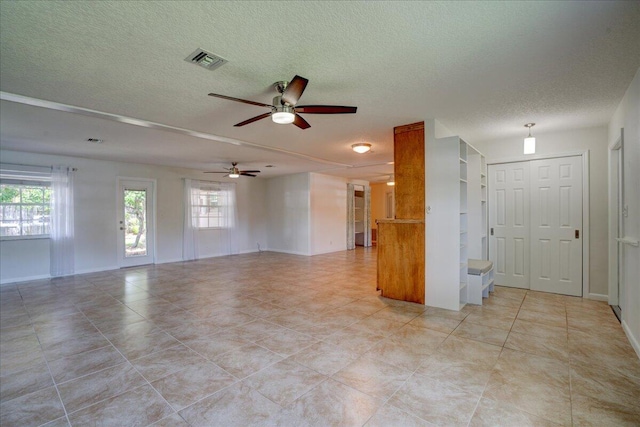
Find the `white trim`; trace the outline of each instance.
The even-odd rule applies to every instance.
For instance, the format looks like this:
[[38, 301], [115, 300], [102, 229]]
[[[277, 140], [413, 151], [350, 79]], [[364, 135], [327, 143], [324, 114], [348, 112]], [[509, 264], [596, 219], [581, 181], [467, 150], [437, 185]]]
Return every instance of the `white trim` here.
[[104, 112], [71, 105], [54, 102], [0, 91], [0, 99], [2, 100], [54, 110], [84, 115], [146, 128], [157, 129], [182, 135], [238, 146], [249, 147], [270, 152], [273, 152], [319, 163], [340, 167], [353, 167], [353, 165], [341, 163], [279, 148], [246, 141], [174, 126], [164, 124], [131, 117]]
[[608, 295], [602, 294], [589, 293], [585, 298], [591, 300], [599, 301], [608, 302]]
[[[624, 136], [624, 127], [620, 131], [620, 136], [608, 146], [608, 248], [608, 256], [609, 260], [608, 265], [608, 301], [610, 305], [618, 306], [620, 302], [619, 299], [619, 244], [615, 237], [619, 237], [619, 213], [618, 209], [619, 205], [619, 177], [621, 165], [619, 161], [618, 151], [622, 149]], [[615, 174], [612, 174], [612, 167], [615, 163], [616, 167]]]
[[580, 151], [576, 150], [562, 153], [555, 154], [525, 155], [521, 156], [498, 159], [493, 159], [490, 161], [486, 161], [486, 165], [493, 164], [510, 163], [527, 161], [534, 160], [539, 160], [578, 156], [583, 156], [588, 150], [584, 151]]
[[583, 251], [582, 261], [583, 273], [583, 288], [582, 293], [583, 297], [590, 295], [590, 273], [589, 275], [590, 264], [590, 196], [589, 179], [590, 175], [589, 171], [590, 161], [590, 153], [587, 149], [582, 155], [582, 159], [583, 195], [582, 201], [583, 201], [582, 211], [583, 215], [582, 237]]
[[510, 158], [486, 160], [487, 167], [494, 164], [521, 162], [535, 160], [553, 159], [557, 158], [582, 156], [582, 174], [583, 180], [582, 184], [583, 190], [583, 202], [582, 206], [583, 214], [582, 239], [583, 250], [582, 259], [583, 272], [582, 275], [582, 298], [589, 298], [590, 280], [589, 268], [590, 266], [589, 258], [590, 254], [590, 236], [589, 232], [590, 228], [590, 198], [589, 200], [590, 190], [589, 186], [590, 178], [590, 150], [574, 151], [556, 154], [525, 156], [521, 156]]
[[623, 320], [621, 323], [623, 329], [630, 343], [634, 349], [639, 359], [640, 357], [640, 344], [636, 339], [627, 323]]
[[96, 273], [108, 271], [118, 270], [121, 267], [115, 266], [107, 266], [109, 267], [97, 268], [80, 270], [75, 272], [74, 275], [80, 275]]
[[266, 252], [267, 251], [272, 252], [289, 254], [294, 255], [307, 256], [311, 256], [310, 254], [296, 251], [283, 250], [266, 248], [267, 249], [262, 249], [262, 252]]
[[247, 254], [254, 253], [265, 252], [265, 250], [262, 250], [252, 249], [250, 250], [243, 250], [238, 252], [237, 254]]
[[310, 255], [310, 256], [321, 255], [325, 254], [338, 252], [347, 251], [346, 247], [345, 247], [341, 249], [332, 249], [316, 252]]
[[182, 258], [175, 258], [177, 259], [161, 260], [156, 260], [155, 264], [164, 264], [173, 263], [183, 262], [187, 261]]
[[30, 240], [39, 240], [47, 239], [47, 240], [51, 238], [49, 234], [42, 234], [40, 235], [33, 235], [11, 236], [4, 236], [0, 237], [0, 241], [9, 241]]
[[15, 278], [5, 279], [2, 281], [0, 281], [0, 287], [7, 285], [18, 283], [27, 282], [31, 281], [47, 279], [51, 279], [51, 277], [48, 273], [47, 275], [41, 275]]

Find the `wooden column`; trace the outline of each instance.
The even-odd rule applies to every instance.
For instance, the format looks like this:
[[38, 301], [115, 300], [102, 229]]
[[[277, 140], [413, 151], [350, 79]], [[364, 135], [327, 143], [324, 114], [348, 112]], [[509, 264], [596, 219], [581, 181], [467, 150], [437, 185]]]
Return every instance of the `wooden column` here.
[[423, 304], [425, 299], [425, 150], [424, 121], [394, 128], [395, 220], [378, 220], [378, 269], [377, 273], [378, 287], [384, 297]]
[[424, 279], [425, 275], [424, 250], [424, 237], [425, 225], [423, 220], [378, 220], [378, 283], [383, 297], [424, 304], [425, 300], [425, 292]]
[[424, 121], [394, 128], [394, 167], [395, 189], [395, 219], [425, 219], [425, 148]]

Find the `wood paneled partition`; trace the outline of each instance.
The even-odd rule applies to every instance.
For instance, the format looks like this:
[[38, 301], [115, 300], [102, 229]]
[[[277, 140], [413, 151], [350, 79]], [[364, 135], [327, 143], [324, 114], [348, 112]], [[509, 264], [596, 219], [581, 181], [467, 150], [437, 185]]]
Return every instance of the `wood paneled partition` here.
[[425, 275], [424, 250], [424, 237], [425, 225], [423, 220], [378, 220], [378, 283], [384, 297], [423, 304], [425, 300], [425, 292], [424, 279]]
[[394, 158], [395, 192], [395, 219], [425, 219], [425, 146], [424, 121], [394, 128]]
[[425, 144], [424, 121], [394, 128], [395, 220], [378, 220], [378, 287], [384, 297], [423, 304], [425, 303]]

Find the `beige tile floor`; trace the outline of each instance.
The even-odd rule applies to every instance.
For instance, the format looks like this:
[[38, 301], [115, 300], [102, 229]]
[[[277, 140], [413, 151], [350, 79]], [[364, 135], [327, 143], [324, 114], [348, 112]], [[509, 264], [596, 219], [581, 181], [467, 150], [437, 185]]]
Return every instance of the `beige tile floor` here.
[[362, 249], [312, 257], [261, 253], [121, 270], [2, 287], [0, 298], [0, 426], [21, 426], [272, 426], [471, 426], [640, 425], [640, 362], [606, 303], [501, 287], [481, 306], [467, 306], [460, 313], [384, 299], [375, 292], [376, 249]]

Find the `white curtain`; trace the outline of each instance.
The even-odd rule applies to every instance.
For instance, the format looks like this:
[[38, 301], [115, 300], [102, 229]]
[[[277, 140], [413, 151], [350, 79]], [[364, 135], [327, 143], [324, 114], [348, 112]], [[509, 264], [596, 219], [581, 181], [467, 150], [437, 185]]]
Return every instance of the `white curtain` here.
[[185, 179], [184, 192], [184, 205], [185, 209], [184, 218], [183, 249], [183, 260], [191, 260], [198, 259], [197, 246], [197, 234], [194, 225], [194, 217], [193, 206], [197, 204], [197, 199], [198, 195], [196, 181], [189, 179]]
[[184, 216], [183, 259], [188, 260], [198, 259], [203, 256], [229, 255], [238, 253], [237, 238], [237, 220], [236, 183], [226, 183], [185, 179], [184, 198], [185, 211]]
[[220, 246], [226, 248], [226, 255], [237, 254], [239, 250], [237, 242], [237, 215], [236, 192], [236, 183], [217, 183], [219, 193], [223, 199], [222, 214], [220, 223], [220, 227], [218, 230]]
[[51, 223], [50, 236], [50, 273], [52, 277], [58, 277], [74, 274], [74, 169], [66, 167], [56, 166], [52, 168], [51, 181], [51, 206], [50, 219]]

